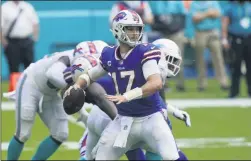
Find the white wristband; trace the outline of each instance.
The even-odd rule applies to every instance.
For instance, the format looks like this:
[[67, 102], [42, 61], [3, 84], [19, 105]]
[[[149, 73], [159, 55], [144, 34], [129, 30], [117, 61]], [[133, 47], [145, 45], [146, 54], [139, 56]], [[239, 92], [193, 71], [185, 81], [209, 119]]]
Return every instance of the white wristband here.
[[85, 87], [84, 88], [84, 89], [88, 87], [90, 84], [90, 78], [88, 74], [83, 74], [79, 76], [79, 79], [84, 79], [87, 83]]
[[138, 88], [135, 88], [123, 94], [123, 96], [127, 99], [125, 100], [130, 101], [136, 99], [142, 98], [143, 92], [141, 88], [137, 87]]

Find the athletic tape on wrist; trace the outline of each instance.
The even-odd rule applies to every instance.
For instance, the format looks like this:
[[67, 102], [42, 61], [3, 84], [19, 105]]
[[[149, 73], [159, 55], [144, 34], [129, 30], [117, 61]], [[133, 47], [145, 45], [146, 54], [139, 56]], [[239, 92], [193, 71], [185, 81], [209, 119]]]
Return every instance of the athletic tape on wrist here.
[[90, 76], [89, 78], [88, 74], [83, 74], [79, 76], [80, 79], [84, 79], [87, 83], [84, 88], [84, 89], [88, 87], [90, 84]]
[[136, 99], [142, 98], [143, 92], [141, 88], [137, 87], [138, 88], [135, 88], [123, 94], [123, 96], [128, 100], [126, 101], [130, 101]]

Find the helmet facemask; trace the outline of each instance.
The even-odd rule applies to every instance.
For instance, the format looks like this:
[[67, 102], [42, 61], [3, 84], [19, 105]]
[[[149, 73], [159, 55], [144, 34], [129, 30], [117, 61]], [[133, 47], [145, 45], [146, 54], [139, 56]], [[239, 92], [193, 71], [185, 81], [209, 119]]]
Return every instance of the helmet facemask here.
[[179, 73], [180, 69], [181, 61], [183, 61], [179, 58], [169, 55], [168, 56], [167, 54], [166, 59], [168, 70], [168, 75], [169, 77], [174, 76], [175, 76]]
[[[142, 38], [143, 34], [143, 25], [138, 25], [132, 24], [134, 25], [128, 25], [118, 24], [119, 27], [117, 28], [119, 29], [121, 34], [120, 36], [116, 36], [117, 39], [122, 42], [132, 47], [136, 46], [137, 44], [141, 43]], [[138, 27], [138, 31], [132, 31], [137, 29], [134, 28]], [[115, 29], [115, 33], [116, 31], [118, 29]]]
[[112, 29], [111, 30], [116, 39], [117, 39], [121, 42], [130, 46], [131, 47], [133, 47], [140, 43], [142, 39], [143, 34], [143, 30], [144, 26], [143, 22], [141, 18], [135, 11], [129, 10], [122, 10], [113, 18], [112, 27]]

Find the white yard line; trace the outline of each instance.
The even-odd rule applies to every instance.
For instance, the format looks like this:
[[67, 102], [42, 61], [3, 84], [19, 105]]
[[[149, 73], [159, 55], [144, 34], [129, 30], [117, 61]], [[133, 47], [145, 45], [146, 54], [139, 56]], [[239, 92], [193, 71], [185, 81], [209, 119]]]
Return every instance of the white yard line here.
[[[222, 148], [241, 147], [251, 147], [251, 142], [249, 142], [243, 137], [236, 137], [230, 138], [218, 137], [216, 138], [184, 138], [176, 139], [176, 141], [178, 145], [179, 148], [197, 148], [201, 149], [206, 148]], [[67, 150], [77, 150], [79, 147], [79, 143], [75, 141], [68, 141], [64, 143], [63, 142], [64, 149]], [[7, 152], [8, 144], [7, 142], [3, 142], [2, 145], [2, 150]], [[26, 147], [24, 150], [26, 151], [33, 150], [36, 148], [34, 147]]]
[[[176, 106], [180, 108], [180, 109], [191, 108], [216, 108], [220, 107], [227, 108], [237, 107], [250, 108], [251, 106], [251, 99], [171, 99], [173, 100], [168, 100], [167, 102]], [[14, 111], [15, 109], [15, 107], [14, 102], [10, 102], [2, 102], [1, 106], [1, 110], [4, 111]], [[68, 120], [72, 123], [83, 128], [85, 128], [85, 126], [82, 122], [78, 122], [75, 120], [77, 119], [72, 116], [68, 116]], [[84, 108], [88, 109], [92, 108], [93, 105], [91, 104], [86, 104], [85, 103]]]
[[[180, 109], [191, 108], [216, 108], [220, 107], [225, 108], [240, 107], [247, 108], [251, 108], [251, 99], [249, 98], [241, 98], [237, 99], [171, 99], [166, 101], [166, 102], [174, 105], [180, 108]], [[1, 110], [4, 111], [11, 111], [15, 109], [14, 102], [2, 102], [1, 106]], [[88, 103], [84, 104], [84, 108], [90, 109], [93, 106], [90, 104], [86, 104]]]
[[191, 107], [196, 108], [216, 108], [221, 107], [226, 108], [237, 107], [250, 108], [251, 106], [251, 99], [249, 98], [240, 98], [236, 99], [174, 99], [168, 100], [165, 102], [175, 105], [180, 108], [187, 108]]
[[[14, 111], [15, 109], [14, 102], [3, 102], [1, 106], [1, 110], [4, 111]], [[77, 125], [78, 126], [83, 127], [81, 128], [85, 128], [85, 127], [84, 123], [80, 122], [77, 122], [77, 119], [72, 116], [68, 116], [68, 120], [72, 123]]]
[[[9, 144], [9, 142], [2, 142], [1, 145], [1, 151], [7, 151]], [[25, 146], [24, 149], [24, 151], [32, 151], [35, 147], [34, 148], [28, 147]]]

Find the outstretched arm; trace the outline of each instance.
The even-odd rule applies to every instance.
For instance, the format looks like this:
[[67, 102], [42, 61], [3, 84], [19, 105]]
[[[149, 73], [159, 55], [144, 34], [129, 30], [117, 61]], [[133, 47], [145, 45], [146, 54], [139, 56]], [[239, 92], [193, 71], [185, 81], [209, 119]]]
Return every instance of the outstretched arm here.
[[85, 74], [80, 75], [75, 84], [73, 85], [76, 86], [79, 88], [86, 89], [88, 86], [99, 78], [105, 75], [106, 73], [107, 75], [107, 71], [105, 70], [104, 69], [100, 63], [97, 63], [99, 64], [94, 67], [88, 70], [89, 71]]
[[86, 90], [86, 101], [87, 99], [90, 103], [94, 103], [95, 104], [103, 111], [112, 119], [114, 119], [115, 118], [117, 113], [117, 109], [114, 103], [110, 101], [106, 98], [106, 92], [103, 87], [99, 84], [95, 82], [94, 81]]
[[186, 112], [177, 108], [174, 106], [170, 104], [167, 104], [167, 112], [172, 114], [174, 117], [183, 121], [184, 121], [187, 127], [191, 127], [191, 124], [190, 115]]
[[152, 94], [153, 94], [162, 88], [163, 84], [162, 85], [162, 80], [160, 74], [160, 73], [157, 62], [156, 60], [150, 60], [146, 62], [145, 62], [142, 68], [144, 76], [146, 80], [146, 82], [143, 86], [139, 87], [137, 87], [124, 93], [123, 95], [118, 95], [114, 96], [110, 95], [107, 96], [108, 99], [114, 102], [118, 102], [116, 103], [119, 104], [123, 102], [127, 102], [132, 100], [139, 99], [143, 97], [146, 97]]

